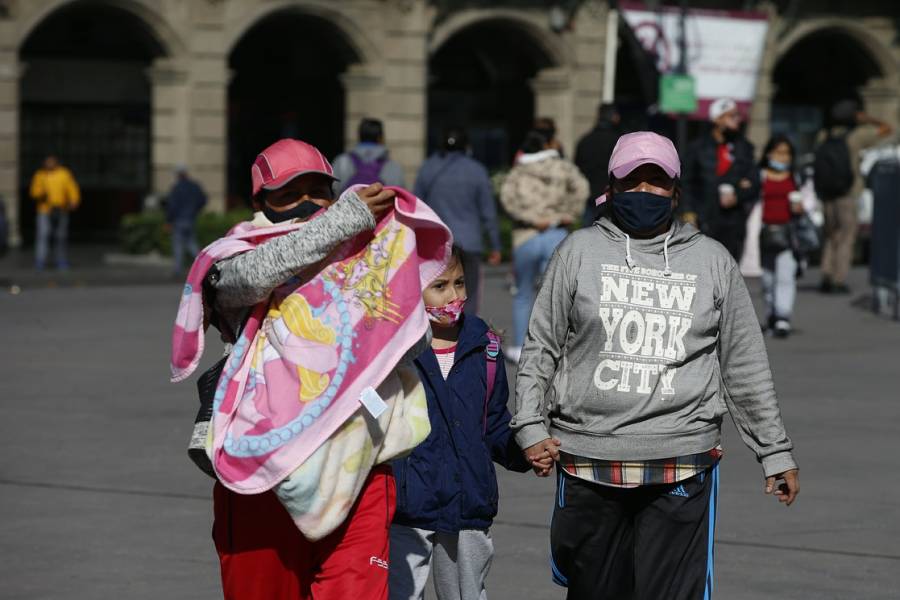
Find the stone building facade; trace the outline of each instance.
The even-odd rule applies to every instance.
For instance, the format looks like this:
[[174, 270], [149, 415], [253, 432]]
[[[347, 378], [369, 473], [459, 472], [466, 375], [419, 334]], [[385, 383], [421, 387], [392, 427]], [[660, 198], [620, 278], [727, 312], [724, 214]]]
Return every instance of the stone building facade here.
[[[0, 195], [5, 203], [14, 245], [28, 232], [30, 205], [24, 197], [28, 179], [42, 154], [53, 151], [72, 161], [58, 145], [93, 158], [82, 167], [98, 198], [94, 222], [111, 223], [122, 213], [139, 208], [144, 194], [166, 192], [176, 164], [185, 163], [209, 193], [212, 210], [224, 210], [233, 183], [246, 173], [245, 156], [257, 151], [265, 112], [278, 112], [281, 122], [266, 122], [273, 135], [327, 136], [324, 146], [354, 142], [357, 121], [365, 115], [384, 120], [392, 154], [411, 181], [429, 146], [429, 132], [437, 125], [428, 97], [441, 85], [436, 56], [451, 65], [459, 58], [463, 79], [468, 68], [461, 55], [482, 42], [505, 43], [506, 63], [492, 67], [502, 73], [516, 71], [522, 82], [509, 84], [510, 94], [526, 97], [522, 111], [555, 117], [561, 139], [572, 149], [576, 138], [591, 128], [603, 88], [608, 4], [600, 0], [566, 4], [570, 27], [554, 28], [546, 2], [438, 2], [415, 0], [0, 0]], [[827, 34], [829, 45], [846, 43], [867, 74], [855, 88], [871, 109], [894, 123], [898, 118], [900, 90], [897, 22], [890, 16], [821, 13], [797, 20], [777, 3], [760, 3], [759, 8], [770, 13], [772, 23], [749, 133], [758, 144], [767, 137], [778, 90], [777, 66], [801, 44]], [[304, 114], [272, 107], [288, 94], [295, 94]], [[454, 111], [462, 96], [448, 93], [444, 109]], [[484, 103], [499, 102], [500, 92], [484, 95]], [[470, 60], [486, 59], [476, 48]], [[310, 69], [310, 81], [303, 81], [303, 69]], [[279, 65], [297, 65], [297, 74]], [[105, 221], [100, 212], [116, 214]]]

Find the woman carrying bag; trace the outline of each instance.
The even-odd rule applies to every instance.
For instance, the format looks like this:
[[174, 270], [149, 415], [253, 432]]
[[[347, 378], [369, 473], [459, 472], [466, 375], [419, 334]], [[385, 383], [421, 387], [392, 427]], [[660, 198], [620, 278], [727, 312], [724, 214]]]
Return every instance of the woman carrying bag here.
[[796, 294], [796, 278], [806, 254], [813, 250], [817, 242], [814, 228], [810, 228], [802, 203], [802, 195], [793, 174], [794, 149], [789, 139], [783, 135], [776, 135], [770, 139], [765, 147], [761, 161], [761, 173], [762, 229], [760, 235], [761, 264], [763, 271], [762, 280], [768, 319], [763, 328], [780, 339], [789, 336], [792, 330], [791, 322]]

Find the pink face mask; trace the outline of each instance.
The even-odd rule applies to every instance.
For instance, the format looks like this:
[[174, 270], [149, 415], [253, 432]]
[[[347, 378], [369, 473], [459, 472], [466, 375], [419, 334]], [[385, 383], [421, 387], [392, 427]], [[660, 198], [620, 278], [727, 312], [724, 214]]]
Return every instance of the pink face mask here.
[[445, 323], [452, 325], [456, 324], [460, 319], [466, 299], [457, 299], [443, 306], [437, 307], [425, 306], [426, 311], [430, 321], [434, 322]]

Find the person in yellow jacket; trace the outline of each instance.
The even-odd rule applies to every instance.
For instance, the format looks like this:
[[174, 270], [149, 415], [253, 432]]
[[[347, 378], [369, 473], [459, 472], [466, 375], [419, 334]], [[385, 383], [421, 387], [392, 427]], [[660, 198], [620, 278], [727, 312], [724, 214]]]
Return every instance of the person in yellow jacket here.
[[35, 173], [31, 181], [30, 195], [36, 204], [37, 212], [35, 252], [35, 266], [39, 271], [44, 268], [49, 250], [49, 244], [51, 235], [55, 238], [57, 267], [62, 270], [68, 269], [67, 244], [69, 213], [80, 205], [80, 189], [70, 170], [59, 164], [57, 157], [50, 155], [45, 160], [42, 168]]

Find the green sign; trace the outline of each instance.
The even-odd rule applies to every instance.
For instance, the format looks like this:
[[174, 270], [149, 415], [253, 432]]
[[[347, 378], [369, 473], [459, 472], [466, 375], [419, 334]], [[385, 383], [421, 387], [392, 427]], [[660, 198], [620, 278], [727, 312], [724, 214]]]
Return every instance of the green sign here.
[[670, 74], [660, 76], [660, 108], [663, 112], [672, 113], [694, 113], [697, 109], [697, 102], [695, 90], [695, 80], [691, 75]]

